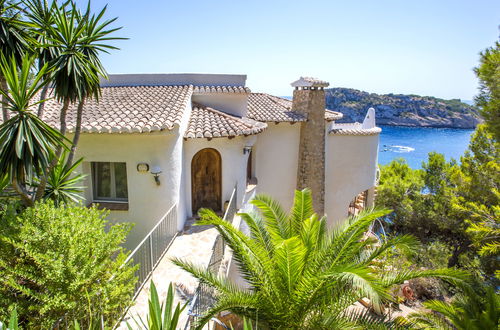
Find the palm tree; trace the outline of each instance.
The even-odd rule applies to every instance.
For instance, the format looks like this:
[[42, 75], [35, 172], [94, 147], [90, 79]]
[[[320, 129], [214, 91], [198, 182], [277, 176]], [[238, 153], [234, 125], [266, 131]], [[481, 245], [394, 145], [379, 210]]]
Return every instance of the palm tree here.
[[[53, 24], [47, 26], [48, 30], [46, 31], [48, 44], [44, 46], [52, 49], [51, 55], [53, 58], [50, 62], [52, 71], [50, 77], [56, 99], [63, 103], [60, 115], [60, 131], [64, 136], [67, 130], [66, 117], [70, 105], [78, 103], [75, 132], [70, 152], [67, 160], [68, 166], [72, 165], [74, 155], [80, 136], [83, 107], [86, 99], [91, 98], [99, 99], [100, 93], [100, 77], [108, 77], [99, 58], [99, 53], [118, 48], [105, 43], [112, 40], [123, 39], [109, 35], [121, 28], [106, 29], [117, 19], [102, 21], [107, 7], [105, 7], [96, 15], [90, 13], [90, 1], [86, 10], [83, 14], [73, 2], [68, 2], [60, 7], [53, 8]], [[47, 174], [41, 177], [35, 200], [42, 199], [47, 182]], [[46, 172], [48, 173], [56, 164], [61, 154], [61, 147], [56, 151], [56, 155]]]
[[396, 247], [410, 249], [415, 247], [416, 240], [408, 235], [391, 238], [380, 244], [365, 236], [371, 224], [378, 218], [388, 214], [387, 210], [363, 212], [331, 231], [327, 230], [325, 217], [319, 218], [313, 211], [310, 189], [295, 192], [294, 204], [289, 214], [285, 213], [278, 203], [266, 195], [258, 195], [252, 202], [261, 212], [253, 214], [244, 213], [240, 215], [250, 229], [250, 237], [221, 219], [212, 210], [202, 209], [199, 213], [201, 219], [197, 224], [214, 226], [232, 251], [242, 276], [250, 289], [240, 288], [226, 279], [191, 263], [176, 259], [172, 261], [215, 290], [216, 302], [204, 315], [197, 326], [201, 327], [219, 312], [230, 311], [240, 316], [250, 318], [271, 329], [329, 329], [362, 326], [367, 319], [349, 311], [349, 307], [366, 296], [375, 307], [391, 298], [387, 290], [394, 285], [415, 277], [434, 276], [453, 281], [462, 281], [467, 277], [465, 273], [446, 269], [422, 271], [398, 270], [382, 273], [374, 270], [373, 261], [381, 256], [389, 249]]
[[[2, 55], [8, 58], [14, 57], [18, 65], [20, 65], [22, 58], [28, 47], [28, 36], [26, 28], [27, 24], [20, 19], [20, 10], [18, 4], [8, 0], [0, 0], [0, 50]], [[10, 116], [6, 106], [7, 101], [4, 95], [2, 99], [2, 113], [4, 122], [8, 120]], [[0, 89], [6, 92], [8, 87], [4, 76], [0, 74]]]
[[6, 101], [6, 109], [16, 115], [0, 125], [0, 173], [7, 173], [11, 184], [26, 206], [33, 206], [33, 199], [28, 188], [40, 174], [48, 167], [53, 156], [53, 150], [60, 147], [66, 148], [64, 143], [65, 139], [59, 132], [46, 124], [30, 110], [43, 101], [31, 102], [47, 82], [42, 79], [47, 74], [47, 65], [43, 66], [39, 72], [33, 77], [29, 75], [34, 63], [34, 58], [27, 55], [23, 57], [20, 70], [17, 64], [17, 60], [12, 56], [8, 59], [0, 55], [0, 71], [7, 83], [7, 91], [0, 90]]
[[[57, 1], [53, 0], [49, 6], [47, 0], [25, 0], [24, 3], [26, 6], [25, 14], [26, 18], [30, 23], [30, 30], [33, 35], [34, 47], [34, 53], [36, 54], [38, 62], [38, 69], [54, 60], [54, 47], [48, 47], [49, 41], [47, 31], [49, 31], [54, 23], [54, 13], [57, 6], [58, 6]], [[49, 88], [49, 84], [46, 84], [40, 94], [40, 100], [46, 99]], [[38, 109], [38, 117], [43, 118], [44, 102], [40, 102]], [[50, 77], [46, 77], [43, 79], [50, 79]]]
[[56, 206], [71, 202], [77, 202], [83, 198], [81, 194], [84, 188], [81, 184], [86, 175], [76, 172], [77, 168], [82, 164], [84, 158], [80, 158], [71, 165], [69, 165], [66, 161], [67, 152], [63, 152], [56, 165], [52, 169], [48, 176], [47, 185], [45, 189], [45, 193], [44, 198], [53, 200]]
[[417, 313], [410, 314], [409, 319], [413, 322], [413, 326], [418, 329], [447, 329], [468, 330], [499, 329], [500, 309], [500, 296], [496, 293], [492, 287], [482, 287], [477, 292], [469, 290], [457, 295], [451, 303], [435, 300], [424, 302], [424, 307], [430, 310], [429, 312]]
[[[107, 8], [106, 6], [97, 14], [90, 14], [90, 2], [88, 2], [86, 12], [82, 14], [78, 10], [79, 16], [79, 21], [84, 22], [85, 26], [80, 46], [80, 51], [83, 55], [90, 63], [88, 68], [92, 76], [108, 79], [107, 73], [99, 57], [100, 52], [109, 53], [109, 50], [118, 49], [117, 47], [104, 43], [114, 40], [124, 40], [125, 38], [110, 36], [115, 32], [121, 29], [121, 27], [116, 28], [106, 29], [118, 18], [102, 21]], [[75, 132], [70, 152], [66, 163], [71, 166], [73, 161], [74, 155], [78, 144], [81, 131], [81, 123], [83, 111], [83, 106], [88, 98], [95, 98], [97, 101], [101, 93], [100, 85], [99, 80], [91, 80], [89, 84], [84, 85], [85, 89], [78, 103]]]

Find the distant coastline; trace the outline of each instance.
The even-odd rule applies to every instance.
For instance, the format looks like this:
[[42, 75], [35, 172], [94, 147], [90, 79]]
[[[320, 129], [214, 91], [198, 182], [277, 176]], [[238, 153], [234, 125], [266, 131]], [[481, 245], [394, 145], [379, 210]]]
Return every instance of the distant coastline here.
[[473, 129], [482, 121], [477, 108], [458, 99], [446, 100], [428, 96], [393, 94], [389, 94], [381, 95], [348, 88], [331, 88], [326, 90], [326, 104], [328, 109], [344, 113], [344, 117], [340, 122], [362, 122], [368, 108], [373, 107], [376, 111], [376, 117], [377, 123], [381, 125], [415, 127], [454, 128], [469, 129]]

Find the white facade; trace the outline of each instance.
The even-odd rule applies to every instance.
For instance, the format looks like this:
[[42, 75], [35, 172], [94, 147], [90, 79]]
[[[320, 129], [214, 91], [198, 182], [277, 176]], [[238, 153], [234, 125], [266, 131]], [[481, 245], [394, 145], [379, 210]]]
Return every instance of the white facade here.
[[[185, 220], [192, 216], [192, 182], [191, 167], [193, 158], [197, 152], [206, 148], [216, 149], [221, 157], [221, 199], [223, 204], [229, 200], [234, 187], [238, 187], [238, 207], [241, 207], [247, 184], [247, 166], [251, 148], [252, 165], [251, 176], [257, 179], [257, 193], [265, 193], [275, 198], [287, 209], [292, 205], [297, 176], [300, 124], [268, 122], [267, 129], [257, 135], [213, 138], [199, 138], [185, 139], [184, 135], [189, 119], [191, 108], [186, 111], [180, 124], [173, 129], [152, 133], [118, 133], [114, 134], [88, 133], [82, 134], [78, 148], [77, 157], [84, 157], [85, 161], [81, 169], [83, 173], [88, 174], [84, 196], [87, 204], [93, 202], [90, 162], [125, 162], [127, 167], [128, 210], [110, 212], [111, 221], [128, 221], [136, 224], [126, 244], [130, 248], [135, 247], [172, 205], [177, 204], [178, 230], [183, 228]], [[378, 137], [379, 130], [375, 130], [373, 113], [370, 122], [349, 126], [324, 123], [327, 130], [325, 158], [326, 177], [325, 182], [325, 211], [332, 226], [346, 217], [349, 204], [358, 193], [374, 188], [377, 165]], [[231, 84], [235, 86], [244, 86], [246, 77], [229, 75], [182, 75], [163, 77], [143, 75], [119, 75], [115, 83], [125, 85], [158, 84], [167, 81], [195, 84], [199, 80], [201, 85]], [[246, 116], [247, 98], [245, 94], [221, 94], [204, 95], [193, 94], [191, 101], [240, 117]], [[161, 168], [160, 185], [156, 184], [151, 173], [142, 173], [137, 170], [138, 163], [147, 163], [150, 167], [157, 166]], [[344, 130], [342, 134], [331, 134], [331, 129]]]
[[282, 123], [278, 124], [269, 124], [267, 130], [260, 134], [258, 136], [254, 151], [255, 175], [258, 181], [258, 192], [268, 194], [281, 203], [285, 209], [289, 209], [292, 205], [296, 183], [298, 160], [300, 129], [300, 123], [293, 124], [287, 123]]

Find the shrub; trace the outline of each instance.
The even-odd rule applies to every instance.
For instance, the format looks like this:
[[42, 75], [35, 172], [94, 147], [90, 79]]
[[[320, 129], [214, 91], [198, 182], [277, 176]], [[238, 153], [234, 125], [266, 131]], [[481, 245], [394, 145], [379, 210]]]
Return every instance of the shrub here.
[[5, 318], [13, 309], [17, 310], [20, 323], [27, 328], [50, 328], [62, 318], [69, 320], [77, 320], [84, 326], [87, 319], [101, 314], [109, 325], [119, 318], [122, 310], [130, 304], [136, 279], [134, 275], [135, 268], [128, 265], [122, 267], [127, 255], [121, 245], [131, 228], [131, 224], [119, 224], [111, 225], [105, 220], [106, 212], [73, 204], [62, 207], [55, 207], [53, 202], [49, 201], [44, 203], [40, 203], [17, 214], [8, 210], [0, 214], [2, 225], [0, 229], [0, 319]]

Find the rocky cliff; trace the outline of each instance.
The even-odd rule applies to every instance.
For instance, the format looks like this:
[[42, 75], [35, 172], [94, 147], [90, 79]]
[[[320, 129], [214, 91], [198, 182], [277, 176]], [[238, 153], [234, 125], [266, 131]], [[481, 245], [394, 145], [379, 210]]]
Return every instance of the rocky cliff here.
[[326, 104], [328, 109], [344, 113], [344, 117], [340, 122], [362, 122], [368, 108], [371, 107], [375, 108], [377, 124], [386, 125], [432, 127], [473, 128], [481, 121], [477, 108], [462, 102], [458, 99], [446, 100], [433, 97], [413, 95], [391, 94], [381, 95], [348, 88], [332, 88], [326, 90]]

